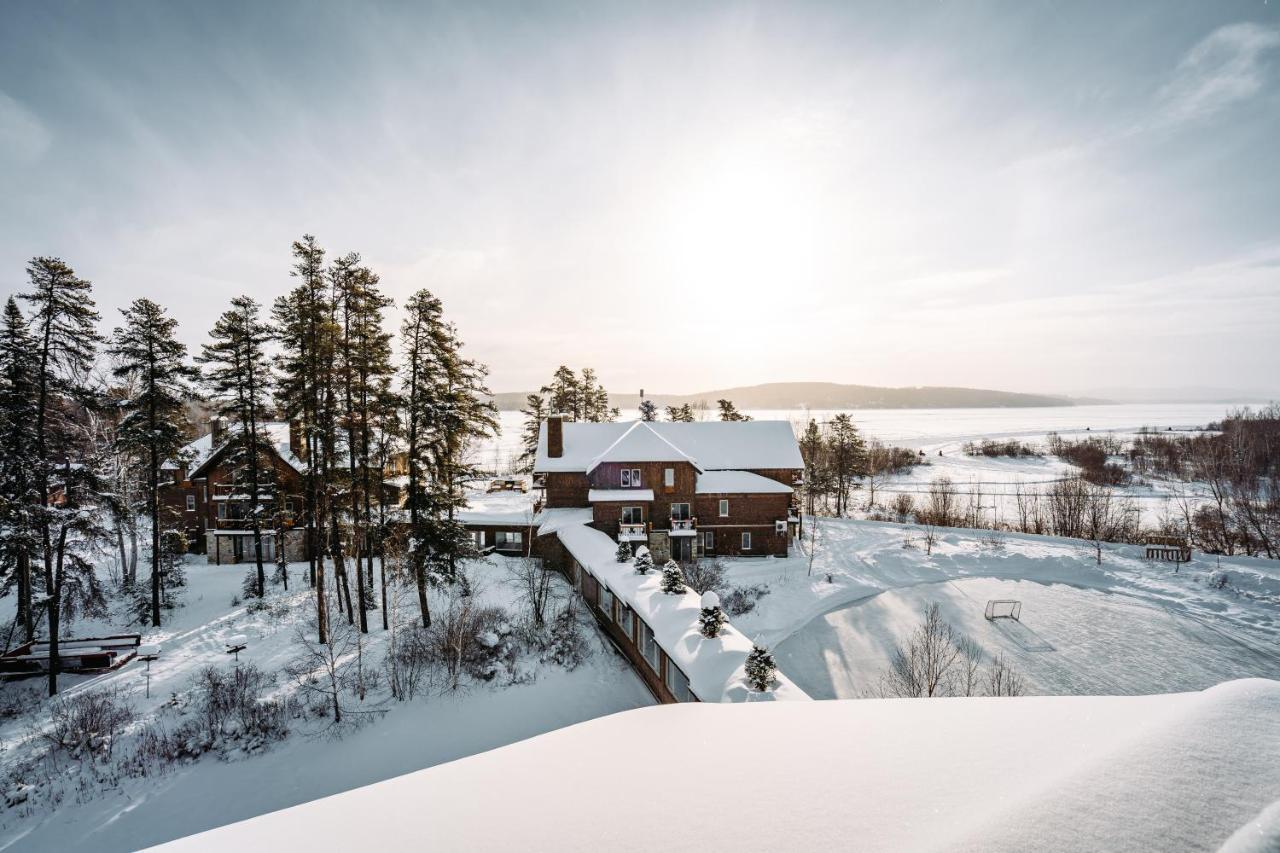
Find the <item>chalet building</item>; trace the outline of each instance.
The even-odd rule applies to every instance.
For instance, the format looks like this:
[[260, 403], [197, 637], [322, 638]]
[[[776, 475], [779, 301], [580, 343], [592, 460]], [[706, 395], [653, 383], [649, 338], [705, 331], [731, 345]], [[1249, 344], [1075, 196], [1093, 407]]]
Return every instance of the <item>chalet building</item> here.
[[[248, 520], [252, 502], [244, 484], [235, 481], [227, 459], [231, 443], [223, 422], [214, 419], [211, 433], [187, 445], [175, 459], [163, 467], [173, 479], [163, 487], [160, 497], [162, 510], [170, 520], [184, 531], [192, 552], [207, 554], [209, 563], [234, 563], [253, 560], [255, 552], [251, 527]], [[287, 422], [271, 422], [264, 426], [272, 445], [271, 463], [284, 532], [279, 542], [272, 525], [263, 525], [263, 559], [275, 561], [278, 548], [283, 547], [287, 561], [304, 561], [309, 557], [305, 530], [302, 526], [304, 460], [306, 455], [300, 429]]]
[[555, 415], [542, 424], [534, 470], [536, 481], [543, 488], [542, 509], [591, 509], [591, 526], [617, 540], [646, 545], [656, 561], [688, 561], [711, 556], [787, 556], [790, 541], [799, 531], [800, 518], [793, 490], [802, 481], [803, 463], [791, 425], [785, 421], [573, 423]]

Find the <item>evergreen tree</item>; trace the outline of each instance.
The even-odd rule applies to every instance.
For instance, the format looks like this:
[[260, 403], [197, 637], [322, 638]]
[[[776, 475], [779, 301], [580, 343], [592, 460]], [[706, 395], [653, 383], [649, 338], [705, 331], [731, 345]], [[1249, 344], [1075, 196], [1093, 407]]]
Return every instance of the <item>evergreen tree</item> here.
[[720, 605], [719, 596], [713, 591], [708, 590], [701, 596], [701, 607], [699, 621], [701, 634], [708, 639], [717, 637], [726, 620], [724, 612]]
[[804, 465], [804, 490], [806, 505], [806, 512], [810, 515], [816, 514], [817, 498], [826, 494], [828, 477], [825, 457], [826, 441], [816, 420], [810, 419], [798, 443]]
[[752, 418], [739, 412], [732, 401], [725, 399], [721, 399], [716, 402], [719, 408], [719, 420], [726, 422], [739, 422], [752, 420]]
[[32, 475], [40, 463], [36, 451], [35, 427], [38, 386], [36, 348], [25, 320], [14, 298], [10, 297], [5, 306], [0, 335], [0, 560], [4, 573], [4, 592], [16, 584], [18, 623], [22, 624], [24, 641], [34, 640], [34, 595], [36, 579], [31, 572], [32, 556], [40, 550], [38, 490]]
[[518, 459], [517, 471], [521, 473], [532, 473], [536, 460], [541, 425], [549, 413], [545, 399], [539, 394], [529, 394], [526, 399], [526, 405], [522, 412], [525, 418], [522, 430], [522, 452]]
[[865, 444], [848, 414], [842, 413], [835, 416], [830, 423], [827, 445], [827, 456], [829, 463], [829, 470], [836, 499], [836, 517], [843, 517], [850, 507], [850, 491], [853, 487], [855, 478], [863, 476], [866, 468], [867, 453]]
[[632, 558], [632, 550], [629, 542], [623, 541], [619, 541], [615, 556], [618, 563], [624, 563], [629, 562]]
[[329, 616], [323, 558], [326, 542], [326, 500], [329, 493], [327, 447], [332, 425], [324, 398], [329, 387], [334, 356], [334, 331], [330, 301], [324, 270], [324, 251], [310, 234], [291, 246], [295, 261], [291, 275], [300, 282], [290, 293], [276, 300], [272, 310], [280, 346], [278, 400], [285, 416], [299, 421], [305, 447], [304, 456], [305, 515], [310, 566], [309, 577], [316, 590], [318, 642], [328, 642]]
[[407, 302], [401, 330], [402, 364], [402, 393], [405, 409], [404, 424], [408, 473], [408, 485], [405, 506], [409, 513], [409, 558], [417, 589], [423, 627], [430, 627], [431, 621], [427, 592], [427, 551], [424, 534], [424, 523], [431, 510], [426, 487], [430, 462], [429, 451], [431, 436], [432, 412], [431, 391], [434, 381], [428, 330], [441, 319], [442, 303], [426, 289], [416, 292]]
[[661, 591], [666, 594], [681, 594], [685, 592], [686, 588], [683, 574], [678, 563], [674, 560], [668, 560], [662, 568], [661, 583]]
[[249, 524], [253, 534], [255, 565], [254, 581], [245, 592], [260, 598], [265, 594], [265, 570], [263, 558], [263, 519], [275, 522], [279, 517], [272, 442], [266, 428], [274, 379], [266, 347], [274, 337], [271, 328], [261, 320], [259, 303], [247, 295], [234, 298], [229, 309], [216, 321], [197, 361], [204, 365], [203, 379], [217, 414], [233, 424], [227, 458], [236, 492], [249, 494]]
[[679, 406], [666, 406], [666, 412], [668, 419], [672, 422], [682, 422], [691, 423], [695, 421], [695, 414], [693, 409], [690, 404], [686, 403]]
[[18, 296], [31, 308], [30, 329], [35, 342], [36, 377], [35, 466], [31, 471], [37, 503], [33, 511], [40, 533], [45, 585], [47, 590], [54, 585], [54, 553], [49, 514], [50, 480], [53, 470], [65, 460], [74, 443], [74, 429], [65, 416], [69, 409], [64, 402], [86, 397], [85, 386], [101, 337], [96, 330], [98, 316], [91, 296], [92, 286], [89, 281], [79, 278], [67, 264], [55, 257], [35, 257], [27, 266], [29, 291]]
[[777, 670], [776, 664], [772, 653], [762, 646], [755, 644], [745, 663], [745, 673], [748, 684], [754, 689], [760, 692], [764, 692], [770, 689], [773, 684]]
[[647, 548], [642, 547], [635, 556], [634, 565], [637, 574], [644, 575], [653, 567], [653, 560], [651, 554]]
[[658, 420], [658, 410], [656, 405], [651, 400], [645, 399], [640, 402], [639, 406], [640, 420], [647, 422], [653, 422]]
[[186, 363], [187, 349], [174, 335], [177, 324], [159, 305], [142, 297], [121, 311], [125, 324], [116, 330], [108, 353], [117, 361], [112, 374], [118, 378], [135, 380], [136, 393], [120, 403], [124, 416], [117, 430], [116, 441], [121, 449], [135, 458], [145, 471], [146, 497], [151, 527], [151, 614], [153, 626], [160, 626], [161, 586], [161, 565], [160, 470], [163, 463], [175, 456], [185, 443], [184, 432], [186, 421], [185, 401], [193, 395], [189, 383], [198, 374]]
[[[344, 407], [342, 424], [347, 441], [351, 487], [349, 491], [358, 592], [360, 630], [367, 633], [367, 610], [375, 607], [372, 590], [373, 558], [373, 491], [381, 491], [382, 469], [375, 469], [372, 456], [375, 410], [384, 381], [391, 375], [391, 336], [382, 330], [382, 313], [393, 302], [378, 290], [378, 276], [359, 264], [359, 256], [353, 253], [336, 262], [332, 273], [335, 299], [340, 319], [339, 369], [343, 385]], [[363, 554], [367, 568], [361, 572], [360, 561]]]
[[583, 421], [585, 408], [582, 393], [579, 382], [573, 371], [562, 364], [555, 372], [551, 383], [541, 389], [541, 395], [545, 398], [549, 414], [567, 414], [575, 421]]

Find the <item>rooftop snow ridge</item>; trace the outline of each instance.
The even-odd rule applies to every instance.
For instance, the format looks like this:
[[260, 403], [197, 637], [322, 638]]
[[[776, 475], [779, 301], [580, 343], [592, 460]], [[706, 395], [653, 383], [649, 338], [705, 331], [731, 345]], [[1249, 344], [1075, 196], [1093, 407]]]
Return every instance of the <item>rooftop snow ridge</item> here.
[[746, 636], [726, 622], [717, 638], [707, 639], [700, 632], [701, 598], [691, 589], [680, 595], [664, 594], [660, 588], [660, 572], [638, 575], [631, 562], [617, 563], [617, 543], [605, 533], [581, 524], [561, 527], [557, 535], [571, 555], [602, 584], [627, 605], [651, 628], [659, 645], [689, 680], [692, 691], [702, 702], [749, 702], [809, 699], [808, 695], [779, 671], [773, 688], [767, 694], [752, 690], [745, 681], [744, 664], [754, 645]]
[[628, 429], [600, 454], [593, 459], [587, 470], [588, 474], [604, 462], [653, 462], [686, 461], [698, 468], [696, 460], [677, 447], [653, 429], [648, 422], [635, 421]]
[[[652, 461], [688, 460], [704, 471], [721, 470], [803, 469], [803, 464], [792, 426], [788, 421], [709, 422], [653, 422], [634, 421], [597, 423], [567, 422], [563, 424], [563, 455], [552, 458], [547, 453], [546, 423], [541, 426], [535, 465], [535, 472], [587, 472], [601, 461], [646, 461], [642, 459], [621, 458], [623, 453], [647, 450], [664, 457]], [[624, 444], [621, 439], [629, 435], [630, 439]]]

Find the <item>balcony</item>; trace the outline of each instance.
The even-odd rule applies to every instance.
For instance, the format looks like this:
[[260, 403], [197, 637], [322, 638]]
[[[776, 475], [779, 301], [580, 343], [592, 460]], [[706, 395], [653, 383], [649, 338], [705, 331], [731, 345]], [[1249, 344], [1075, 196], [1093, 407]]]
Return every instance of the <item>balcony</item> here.
[[619, 527], [619, 533], [618, 538], [619, 542], [628, 541], [648, 542], [647, 524], [641, 523], [621, 523]]
[[670, 528], [669, 535], [673, 536], [687, 536], [691, 537], [696, 535], [697, 518], [682, 519], [672, 518], [670, 521]]

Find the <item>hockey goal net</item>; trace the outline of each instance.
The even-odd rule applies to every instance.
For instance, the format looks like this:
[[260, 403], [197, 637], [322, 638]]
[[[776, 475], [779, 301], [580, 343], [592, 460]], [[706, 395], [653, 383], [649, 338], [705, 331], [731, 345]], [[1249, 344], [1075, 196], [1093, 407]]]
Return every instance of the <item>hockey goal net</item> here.
[[989, 600], [986, 605], [985, 616], [986, 620], [993, 620], [999, 618], [1007, 618], [1020, 621], [1021, 602], [1016, 600]]

